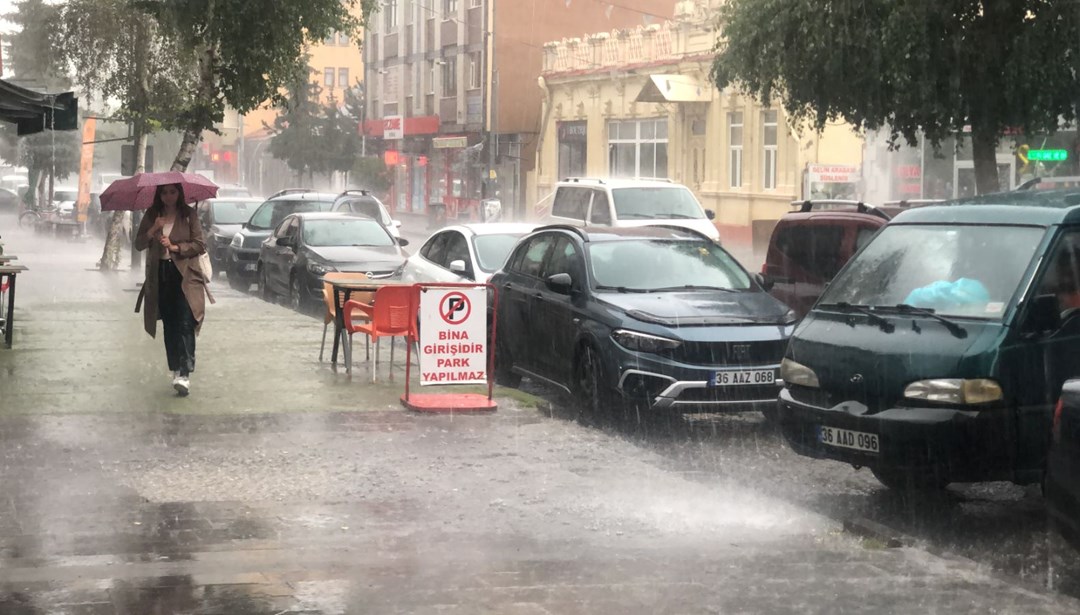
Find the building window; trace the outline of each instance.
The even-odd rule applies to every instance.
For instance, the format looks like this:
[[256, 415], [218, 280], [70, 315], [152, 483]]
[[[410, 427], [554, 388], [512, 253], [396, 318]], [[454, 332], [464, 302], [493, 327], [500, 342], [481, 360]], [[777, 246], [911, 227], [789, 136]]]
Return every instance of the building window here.
[[777, 157], [778, 127], [777, 120], [778, 112], [774, 110], [767, 110], [762, 112], [764, 160], [763, 177], [763, 189], [768, 190], [775, 190], [777, 183]]
[[323, 85], [326, 87], [333, 88], [335, 84], [335, 69], [332, 67], [328, 67], [324, 69], [324, 81]]
[[743, 116], [742, 112], [732, 112], [728, 114], [729, 136], [729, 186], [732, 188], [742, 188], [742, 183], [743, 131]]
[[666, 178], [668, 173], [668, 125], [666, 119], [648, 119], [637, 121], [618, 121], [609, 123], [609, 173], [614, 176]]
[[345, 67], [339, 67], [338, 70], [338, 86], [342, 88], [346, 88], [350, 87], [349, 74], [349, 68]]
[[384, 0], [381, 10], [382, 10], [384, 19], [384, 26], [383, 31], [387, 33], [394, 31], [397, 27], [398, 23], [398, 0]]
[[558, 158], [559, 178], [580, 177], [586, 175], [587, 137], [587, 121], [573, 121], [571, 122], [558, 122], [557, 126], [558, 138]]
[[332, 46], [336, 45], [337, 37], [337, 33], [332, 33], [324, 39], [323, 44], [325, 46]]
[[458, 8], [458, 4], [457, 0], [443, 0], [443, 11], [445, 19], [449, 19], [456, 16]]
[[442, 95], [444, 98], [449, 97], [457, 96], [457, 57], [450, 57], [443, 60], [442, 71]]
[[478, 8], [482, 6], [482, 1], [484, 0], [470, 0], [470, 8]]
[[345, 47], [350, 46], [351, 42], [350, 38], [348, 34], [340, 31], [337, 35], [338, 45]]
[[427, 93], [430, 94], [435, 94], [436, 74], [436, 63], [432, 60], [428, 60], [428, 76], [429, 74]]
[[415, 0], [404, 0], [403, 9], [404, 9], [405, 21], [406, 24], [410, 24], [414, 23], [415, 15], [415, 11], [414, 4]]
[[479, 52], [469, 53], [469, 89], [477, 89], [481, 87], [482, 79], [482, 66], [481, 57]]

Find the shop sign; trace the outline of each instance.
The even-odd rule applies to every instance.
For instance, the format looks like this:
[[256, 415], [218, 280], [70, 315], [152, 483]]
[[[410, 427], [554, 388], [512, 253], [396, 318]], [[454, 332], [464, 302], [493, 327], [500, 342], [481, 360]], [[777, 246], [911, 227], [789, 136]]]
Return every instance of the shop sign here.
[[581, 121], [574, 121], [570, 122], [558, 122], [558, 138], [560, 142], [586, 142], [587, 138], [587, 122]]
[[455, 137], [437, 137], [433, 139], [433, 149], [445, 149], [464, 148], [468, 146], [468, 138], [464, 136], [459, 136]]
[[808, 167], [808, 179], [811, 184], [816, 183], [858, 183], [861, 179], [859, 167], [850, 165], [833, 165], [811, 164]]
[[483, 287], [450, 289], [423, 288], [420, 300], [420, 357], [421, 385], [485, 383], [487, 379], [487, 289]]
[[386, 140], [398, 140], [404, 138], [404, 120], [403, 116], [387, 116], [383, 118], [383, 138]]

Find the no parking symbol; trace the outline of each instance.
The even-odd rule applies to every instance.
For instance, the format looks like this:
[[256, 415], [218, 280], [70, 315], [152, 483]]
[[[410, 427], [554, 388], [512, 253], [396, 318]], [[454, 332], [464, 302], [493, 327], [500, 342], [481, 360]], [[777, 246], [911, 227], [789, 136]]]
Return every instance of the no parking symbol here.
[[420, 302], [420, 359], [421, 385], [487, 383], [487, 291], [485, 287], [452, 289], [432, 287], [422, 288]]

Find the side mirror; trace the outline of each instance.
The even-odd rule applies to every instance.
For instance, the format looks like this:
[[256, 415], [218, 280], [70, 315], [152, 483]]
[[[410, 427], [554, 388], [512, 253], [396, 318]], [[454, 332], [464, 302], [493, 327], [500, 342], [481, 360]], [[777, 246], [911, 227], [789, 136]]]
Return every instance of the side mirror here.
[[392, 223], [395, 228], [401, 228], [403, 223], [399, 220], [392, 220]]
[[705, 212], [706, 218], [709, 220], [715, 220], [716, 216], [715, 211], [714, 211], [710, 209], [706, 209]]
[[572, 289], [573, 282], [571, 276], [566, 273], [559, 273], [551, 276], [546, 279], [546, 284], [549, 289], [556, 293], [569, 295]]
[[460, 275], [464, 276], [467, 272], [465, 261], [458, 259], [450, 262], [449, 267], [450, 271]]
[[278, 238], [276, 244], [280, 247], [287, 247], [291, 248], [295, 246], [295, 240], [291, 237], [286, 236]]
[[761, 286], [764, 290], [768, 291], [772, 289], [774, 285], [774, 281], [772, 278], [768, 277], [761, 273], [755, 273], [753, 277], [756, 283]]
[[409, 240], [403, 237], [397, 237], [396, 240], [397, 244], [402, 247], [408, 246], [410, 244]]
[[1028, 309], [1026, 328], [1029, 333], [1043, 333], [1057, 330], [1061, 325], [1061, 315], [1056, 295], [1047, 294], [1034, 297]]

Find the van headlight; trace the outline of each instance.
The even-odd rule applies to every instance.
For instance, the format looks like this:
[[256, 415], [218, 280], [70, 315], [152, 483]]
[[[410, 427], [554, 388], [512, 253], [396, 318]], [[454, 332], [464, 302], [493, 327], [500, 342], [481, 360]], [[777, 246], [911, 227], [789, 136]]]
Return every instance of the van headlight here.
[[781, 378], [785, 384], [792, 384], [812, 388], [819, 388], [820, 384], [816, 373], [810, 368], [791, 359], [784, 358], [781, 363], [780, 372]]
[[992, 379], [932, 379], [913, 382], [904, 389], [904, 398], [960, 405], [968, 405], [983, 404], [1000, 400], [1004, 397], [1000, 385]]
[[676, 349], [683, 344], [681, 341], [671, 339], [622, 329], [613, 331], [611, 336], [614, 341], [622, 347], [632, 351], [651, 353], [659, 353]]
[[233, 236], [230, 246], [233, 248], [240, 249], [243, 245], [243, 236], [238, 233]]

